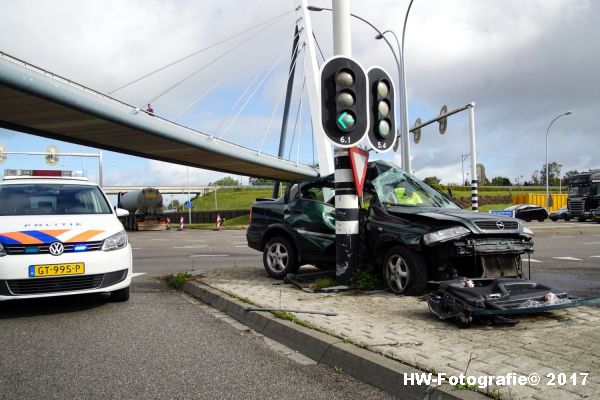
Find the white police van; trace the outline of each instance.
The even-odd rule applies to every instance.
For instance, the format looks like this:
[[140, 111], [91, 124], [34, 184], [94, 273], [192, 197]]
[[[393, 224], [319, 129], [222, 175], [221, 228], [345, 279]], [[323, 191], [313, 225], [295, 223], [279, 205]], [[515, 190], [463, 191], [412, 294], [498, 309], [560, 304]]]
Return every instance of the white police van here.
[[42, 170], [6, 170], [4, 179], [0, 184], [0, 301], [5, 300], [59, 296], [99, 292], [110, 292], [113, 301], [128, 301], [132, 270], [132, 253], [126, 232], [117, 217], [128, 215], [126, 210], [112, 209], [108, 200], [98, 185], [88, 182], [86, 178], [73, 176], [72, 171]]

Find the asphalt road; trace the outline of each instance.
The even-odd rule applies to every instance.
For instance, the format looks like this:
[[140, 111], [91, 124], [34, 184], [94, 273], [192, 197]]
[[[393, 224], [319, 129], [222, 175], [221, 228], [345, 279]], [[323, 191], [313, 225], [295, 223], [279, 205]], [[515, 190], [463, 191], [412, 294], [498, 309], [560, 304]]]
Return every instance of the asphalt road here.
[[304, 365], [268, 347], [263, 339], [231, 325], [216, 317], [213, 310], [199, 304], [180, 292], [170, 290], [153, 277], [145, 275], [135, 278], [131, 300], [125, 303], [110, 303], [105, 295], [67, 297], [58, 299], [0, 303], [0, 399], [279, 399], [283, 398], [340, 399], [356, 398], [387, 399], [392, 397], [368, 385], [356, 381], [323, 365]]
[[[262, 254], [246, 246], [245, 231], [220, 231], [190, 230], [182, 231], [173, 230], [161, 232], [130, 232], [130, 238], [134, 251], [134, 271], [158, 275], [162, 275], [190, 270], [200, 271], [221, 268], [234, 268], [238, 266], [254, 266], [262, 269]], [[531, 259], [531, 267], [532, 279], [563, 290], [574, 296], [600, 296], [600, 224], [589, 222], [584, 223], [574, 222], [567, 223], [563, 221], [553, 222], [548, 220], [542, 223], [534, 222], [525, 224], [535, 231], [535, 252]], [[529, 271], [526, 265], [525, 272]]]

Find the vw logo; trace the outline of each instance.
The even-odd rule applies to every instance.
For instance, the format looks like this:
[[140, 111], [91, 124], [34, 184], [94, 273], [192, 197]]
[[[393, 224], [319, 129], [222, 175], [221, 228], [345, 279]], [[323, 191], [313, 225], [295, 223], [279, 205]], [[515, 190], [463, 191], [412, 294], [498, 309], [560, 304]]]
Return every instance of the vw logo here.
[[64, 251], [64, 247], [62, 243], [58, 242], [54, 242], [50, 244], [49, 249], [50, 254], [54, 255], [55, 256], [61, 255]]
[[502, 221], [498, 221], [497, 220], [496, 225], [499, 230], [504, 230], [505, 226], [503, 222]]

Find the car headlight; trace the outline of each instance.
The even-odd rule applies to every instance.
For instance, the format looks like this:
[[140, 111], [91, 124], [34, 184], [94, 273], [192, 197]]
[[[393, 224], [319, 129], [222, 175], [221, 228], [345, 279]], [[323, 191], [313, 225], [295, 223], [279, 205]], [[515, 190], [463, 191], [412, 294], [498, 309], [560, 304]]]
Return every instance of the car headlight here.
[[527, 227], [523, 227], [523, 231], [522, 236], [524, 236], [530, 240], [534, 237], [534, 233], [531, 229]]
[[7, 254], [2, 244], [0, 242], [0, 257], [3, 256], [5, 256]]
[[429, 233], [423, 236], [423, 240], [425, 245], [430, 245], [444, 242], [460, 238], [468, 235], [472, 232], [464, 227], [460, 226], [449, 228]]
[[110, 251], [120, 249], [126, 246], [128, 242], [128, 238], [126, 232], [123, 230], [105, 239], [103, 244], [102, 251]]

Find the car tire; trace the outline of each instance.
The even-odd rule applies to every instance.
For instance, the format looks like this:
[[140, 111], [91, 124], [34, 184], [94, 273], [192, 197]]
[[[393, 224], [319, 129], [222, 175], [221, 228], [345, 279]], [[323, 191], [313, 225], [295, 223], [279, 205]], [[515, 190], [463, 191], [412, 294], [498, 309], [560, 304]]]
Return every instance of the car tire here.
[[540, 218], [539, 217], [538, 222], [544, 222], [545, 220], [545, 218]]
[[567, 222], [568, 222], [572, 219], [569, 217], [568, 218], [566, 217], [563, 219]]
[[111, 297], [111, 301], [116, 302], [124, 302], [129, 300], [130, 294], [130, 286], [125, 288], [114, 291], [110, 293]]
[[271, 276], [278, 279], [282, 279], [290, 273], [296, 273], [299, 267], [296, 260], [295, 250], [288, 240], [282, 237], [273, 237], [266, 244], [263, 251], [263, 262], [266, 272]]
[[578, 218], [578, 221], [580, 222], [584, 222], [588, 219], [586, 218]]
[[427, 286], [427, 270], [424, 262], [421, 256], [408, 250], [402, 246], [395, 246], [388, 251], [384, 259], [383, 270], [383, 274], [384, 280], [389, 290], [396, 294], [407, 295], [420, 295], [426, 292]]
[[558, 220], [558, 218], [550, 218], [552, 221], [557, 222]]

